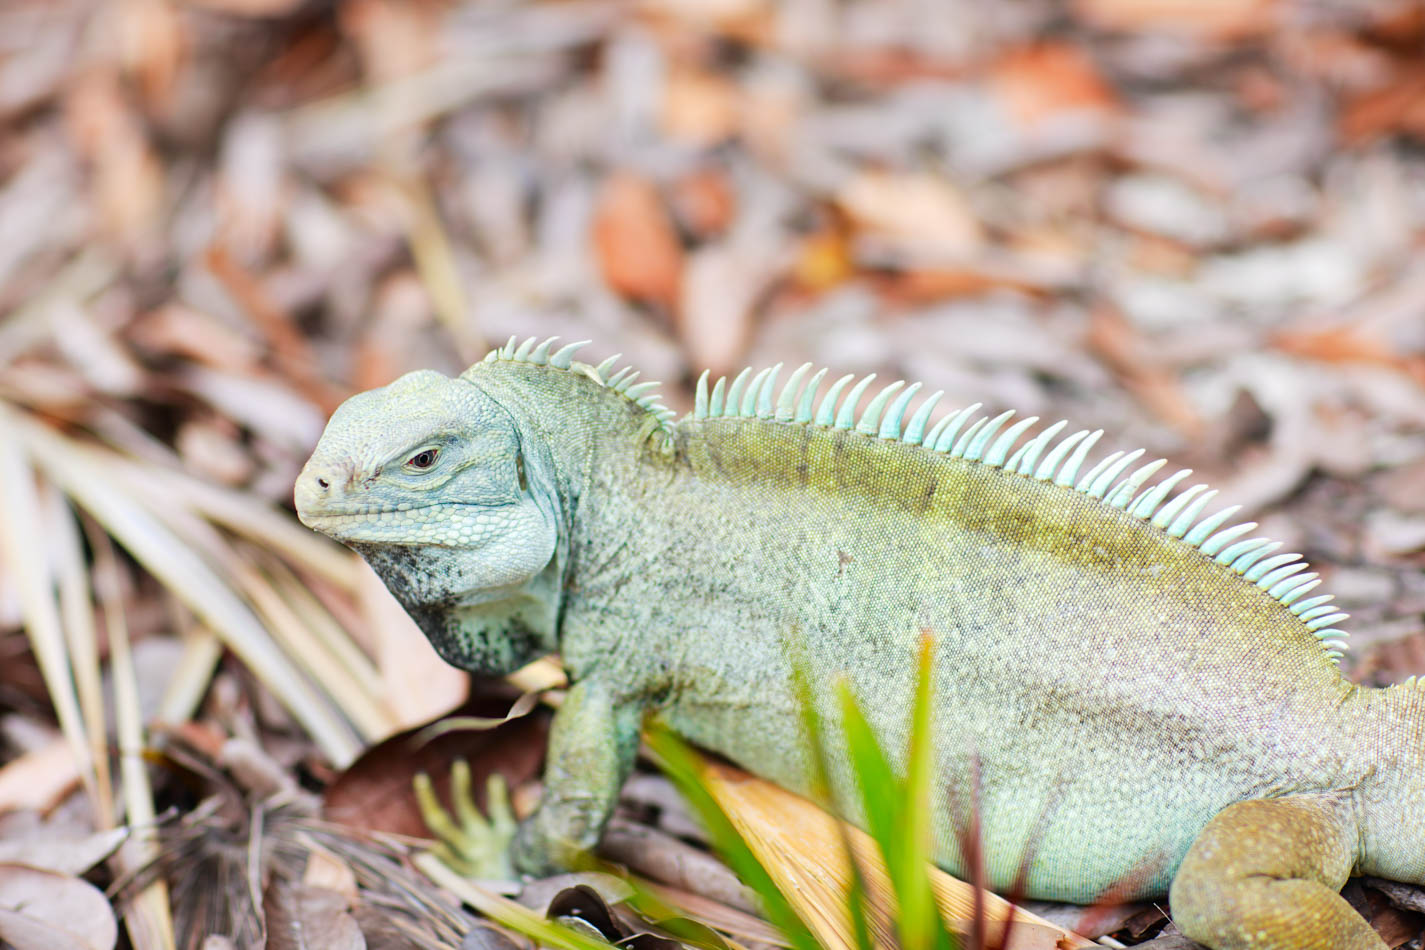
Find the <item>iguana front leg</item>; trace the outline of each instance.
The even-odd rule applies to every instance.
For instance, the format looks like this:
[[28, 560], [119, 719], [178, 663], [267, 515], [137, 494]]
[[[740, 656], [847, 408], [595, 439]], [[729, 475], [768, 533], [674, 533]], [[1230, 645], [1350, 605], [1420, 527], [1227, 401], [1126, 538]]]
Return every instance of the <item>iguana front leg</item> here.
[[1386, 944], [1338, 893], [1354, 864], [1356, 837], [1339, 804], [1316, 797], [1241, 801], [1223, 810], [1197, 835], [1171, 886], [1170, 901], [1175, 921], [1184, 934], [1217, 950], [1387, 950]]
[[539, 875], [576, 868], [587, 861], [616, 805], [620, 787], [631, 772], [639, 740], [644, 703], [640, 700], [621, 699], [596, 679], [586, 679], [572, 686], [553, 720], [547, 754], [542, 801], [535, 813], [519, 826], [511, 852], [516, 869]]

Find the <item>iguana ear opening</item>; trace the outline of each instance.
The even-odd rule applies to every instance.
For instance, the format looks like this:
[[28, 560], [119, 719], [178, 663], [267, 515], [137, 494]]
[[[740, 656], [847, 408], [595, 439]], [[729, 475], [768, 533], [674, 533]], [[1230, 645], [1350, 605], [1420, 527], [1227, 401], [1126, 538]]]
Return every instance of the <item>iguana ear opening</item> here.
[[515, 455], [515, 465], [520, 493], [528, 493], [529, 487], [525, 466], [523, 451], [517, 448]]

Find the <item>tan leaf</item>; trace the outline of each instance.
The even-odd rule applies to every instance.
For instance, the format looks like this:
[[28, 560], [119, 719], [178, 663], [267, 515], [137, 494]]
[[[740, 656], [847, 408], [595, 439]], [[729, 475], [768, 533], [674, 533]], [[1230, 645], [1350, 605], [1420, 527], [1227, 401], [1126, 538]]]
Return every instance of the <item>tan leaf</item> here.
[[362, 561], [358, 573], [358, 599], [368, 627], [379, 639], [374, 651], [385, 698], [401, 728], [426, 722], [457, 707], [465, 699], [469, 682], [468, 674], [444, 662], [429, 644], [428, 640], [368, 566]]
[[994, 64], [989, 73], [990, 86], [1013, 118], [1028, 125], [1062, 112], [1077, 111], [1111, 112], [1117, 105], [1117, 100], [1093, 61], [1080, 47], [1063, 43], [1047, 43], [1014, 50]]
[[739, 120], [740, 95], [737, 86], [724, 76], [698, 69], [684, 68], [673, 70], [665, 85], [662, 118], [663, 131], [671, 138], [699, 146], [711, 146], [730, 139], [736, 132]]
[[101, 891], [81, 879], [21, 865], [0, 864], [0, 937], [19, 950], [111, 950], [117, 942], [117, 926], [111, 906]]
[[842, 209], [866, 229], [940, 255], [953, 256], [965, 255], [977, 249], [982, 241], [981, 227], [961, 192], [943, 178], [923, 172], [899, 173], [867, 171], [854, 176], [842, 189], [837, 200]]
[[79, 768], [69, 744], [63, 738], [57, 737], [48, 744], [18, 756], [0, 766], [0, 811], [23, 809], [46, 811], [52, 808], [77, 785], [80, 779]]
[[97, 203], [105, 229], [115, 237], [130, 241], [150, 235], [158, 225], [163, 193], [163, 171], [145, 135], [141, 121], [123, 95], [117, 74], [110, 70], [98, 69], [76, 79], [66, 105], [66, 113], [72, 137], [88, 161], [92, 172], [92, 197]]
[[1264, 33], [1278, 24], [1277, 0], [1076, 0], [1074, 6], [1079, 15], [1096, 27], [1127, 32], [1152, 31], [1178, 32], [1222, 40], [1234, 39]]
[[[731, 766], [704, 759], [701, 776], [705, 786], [801, 916], [814, 931], [824, 947], [852, 947], [850, 920], [845, 910], [851, 875], [842, 841], [848, 840], [865, 878], [870, 907], [867, 926], [889, 946], [894, 944], [890, 884], [876, 844], [869, 835], [845, 823], [838, 831], [835, 820], [811, 802]], [[1059, 948], [1087, 948], [1095, 945], [993, 894], [976, 894], [975, 888], [934, 867], [927, 868], [938, 905], [951, 928], [965, 934], [983, 906], [984, 919], [997, 923], [1014, 918], [1010, 944], [1011, 950], [1055, 950]]]
[[301, 4], [304, 0], [184, 0], [186, 5], [204, 8], [226, 15], [260, 18], [279, 17], [290, 13]]

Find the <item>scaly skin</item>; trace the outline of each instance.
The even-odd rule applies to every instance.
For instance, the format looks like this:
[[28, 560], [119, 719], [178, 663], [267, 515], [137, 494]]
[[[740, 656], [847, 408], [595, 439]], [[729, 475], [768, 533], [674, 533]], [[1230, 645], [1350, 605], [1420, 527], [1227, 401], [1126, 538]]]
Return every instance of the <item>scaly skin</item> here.
[[[1384, 945], [1335, 893], [1351, 871], [1425, 883], [1425, 691], [1411, 684], [1377, 691], [1349, 684], [1308, 627], [1272, 594], [1144, 518], [1128, 485], [1115, 507], [1072, 488], [897, 440], [872, 417], [860, 431], [803, 421], [790, 399], [773, 409], [770, 382], [721, 416], [703, 411], [672, 425], [592, 367], [547, 356], [507, 347], [455, 380], [422, 372], [349, 400], [335, 414], [296, 486], [301, 520], [362, 552], [449, 662], [478, 672], [506, 673], [546, 652], [560, 652], [573, 686], [554, 723], [543, 802], [514, 841], [515, 865], [536, 872], [571, 866], [594, 847], [632, 764], [643, 715], [656, 712], [683, 736], [793, 790], [806, 791], [810, 775], [788, 671], [788, 639], [800, 640], [819, 685], [846, 676], [891, 750], [903, 748], [914, 644], [924, 630], [936, 639], [936, 764], [945, 795], [934, 813], [937, 863], [963, 875], [951, 804], [979, 800], [990, 885], [1005, 889], [1029, 852], [1028, 895], [1086, 903], [1109, 891], [1122, 900], [1171, 893], [1183, 931], [1215, 948], [1380, 950]], [[847, 762], [832, 761], [833, 792], [845, 815], [859, 821]], [[836, 709], [829, 687], [817, 700], [834, 730]], [[979, 792], [966, 784], [978, 765]]]

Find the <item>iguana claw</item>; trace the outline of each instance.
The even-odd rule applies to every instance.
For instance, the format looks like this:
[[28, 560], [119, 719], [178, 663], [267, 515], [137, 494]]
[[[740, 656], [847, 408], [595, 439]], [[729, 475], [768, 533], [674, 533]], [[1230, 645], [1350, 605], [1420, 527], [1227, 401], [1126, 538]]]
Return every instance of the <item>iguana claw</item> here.
[[510, 803], [507, 784], [497, 771], [487, 777], [486, 800], [488, 818], [480, 813], [471, 793], [471, 774], [467, 761], [460, 759], [453, 763], [451, 771], [451, 798], [455, 817], [441, 805], [426, 772], [415, 775], [414, 786], [421, 816], [438, 842], [432, 851], [443, 863], [462, 875], [481, 880], [514, 880], [516, 876], [510, 857], [510, 846], [515, 836], [517, 825]]

